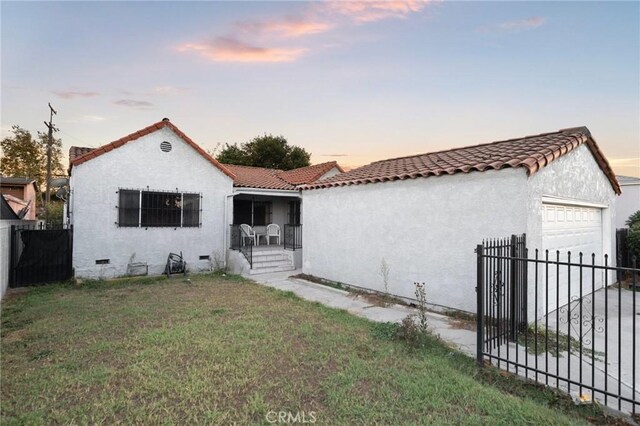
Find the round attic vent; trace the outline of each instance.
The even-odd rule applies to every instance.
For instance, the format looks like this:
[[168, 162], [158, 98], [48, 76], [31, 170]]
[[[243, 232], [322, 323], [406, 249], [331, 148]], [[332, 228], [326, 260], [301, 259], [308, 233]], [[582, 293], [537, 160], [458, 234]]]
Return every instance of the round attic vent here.
[[172, 148], [172, 147], [171, 143], [167, 141], [163, 141], [162, 143], [161, 141], [160, 147], [163, 152], [170, 152]]

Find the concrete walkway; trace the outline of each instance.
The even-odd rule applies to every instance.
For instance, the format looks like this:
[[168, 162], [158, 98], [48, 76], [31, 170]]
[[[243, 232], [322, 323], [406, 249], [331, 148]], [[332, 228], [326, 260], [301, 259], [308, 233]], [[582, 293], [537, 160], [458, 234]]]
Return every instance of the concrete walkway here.
[[[409, 315], [417, 313], [415, 309], [397, 304], [384, 307], [373, 304], [364, 297], [345, 291], [318, 284], [305, 280], [291, 277], [301, 273], [299, 270], [254, 275], [245, 275], [246, 277], [264, 285], [285, 291], [291, 291], [303, 299], [321, 303], [326, 306], [345, 310], [352, 314], [378, 322], [399, 322]], [[476, 357], [476, 335], [475, 330], [469, 330], [461, 327], [462, 322], [441, 314], [428, 312], [429, 327], [432, 332], [470, 356]]]
[[[291, 291], [303, 299], [321, 303], [326, 306], [345, 310], [352, 314], [378, 322], [399, 322], [409, 315], [416, 313], [416, 309], [397, 304], [383, 307], [372, 303], [366, 297], [293, 277], [302, 272], [299, 270], [245, 276], [263, 285], [286, 291]], [[428, 312], [428, 319], [430, 331], [471, 357], [476, 357], [476, 337], [475, 322], [463, 321], [433, 312]], [[558, 371], [563, 377], [567, 377], [566, 371], [569, 364], [573, 365], [571, 377], [573, 379], [582, 363], [584, 371], [591, 371], [591, 365], [572, 354], [569, 361], [542, 354], [537, 356], [526, 352], [522, 346], [517, 347], [512, 342], [501, 346], [504, 356], [508, 352], [513, 360], [518, 359], [531, 365], [545, 365], [550, 372]], [[522, 368], [518, 369], [511, 367], [509, 371], [555, 388], [555, 382], [531, 371], [525, 372]], [[604, 399], [597, 393], [596, 399], [614, 409], [627, 413], [631, 411], [631, 403], [623, 403], [619, 407], [615, 398]], [[621, 393], [629, 397], [633, 395], [631, 384], [633, 380], [631, 375], [623, 376]], [[561, 383], [557, 387], [573, 395], [577, 386], [568, 387]], [[609, 373], [608, 378], [612, 387], [617, 386], [618, 380]], [[596, 386], [601, 387], [601, 379], [595, 377]], [[494, 362], [495, 366], [501, 366]], [[585, 384], [587, 379], [583, 378]]]

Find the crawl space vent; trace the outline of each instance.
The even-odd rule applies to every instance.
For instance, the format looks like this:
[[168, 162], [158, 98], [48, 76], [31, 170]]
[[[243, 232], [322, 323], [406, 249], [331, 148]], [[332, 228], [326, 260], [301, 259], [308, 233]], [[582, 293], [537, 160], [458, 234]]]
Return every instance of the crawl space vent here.
[[170, 152], [172, 148], [172, 147], [171, 143], [167, 141], [163, 141], [162, 143], [161, 141], [160, 147], [163, 152]]

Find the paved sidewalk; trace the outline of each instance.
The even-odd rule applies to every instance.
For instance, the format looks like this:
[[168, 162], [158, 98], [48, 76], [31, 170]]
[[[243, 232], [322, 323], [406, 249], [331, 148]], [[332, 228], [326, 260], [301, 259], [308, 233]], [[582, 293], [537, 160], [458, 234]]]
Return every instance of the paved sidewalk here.
[[[417, 312], [412, 308], [397, 304], [384, 307], [373, 304], [364, 297], [352, 293], [292, 277], [300, 273], [300, 270], [253, 275], [245, 275], [246, 277], [264, 285], [285, 291], [291, 291], [303, 299], [321, 303], [326, 306], [345, 310], [355, 315], [379, 322], [399, 322], [407, 316]], [[429, 312], [429, 327], [434, 334], [438, 335], [444, 340], [459, 348], [463, 352], [475, 358], [476, 352], [476, 332], [462, 328], [459, 321], [446, 316]]]

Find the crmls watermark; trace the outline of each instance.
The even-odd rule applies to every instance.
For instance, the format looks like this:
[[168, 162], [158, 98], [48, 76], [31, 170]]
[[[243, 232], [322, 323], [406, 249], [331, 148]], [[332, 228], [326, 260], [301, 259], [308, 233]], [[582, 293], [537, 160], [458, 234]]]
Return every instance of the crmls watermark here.
[[270, 411], [266, 413], [265, 418], [268, 423], [275, 424], [311, 424], [316, 423], [317, 419], [317, 413], [313, 411], [306, 412], [304, 411], [293, 412], [287, 411]]

